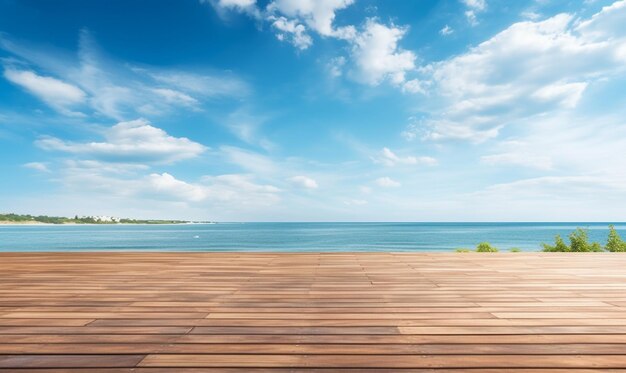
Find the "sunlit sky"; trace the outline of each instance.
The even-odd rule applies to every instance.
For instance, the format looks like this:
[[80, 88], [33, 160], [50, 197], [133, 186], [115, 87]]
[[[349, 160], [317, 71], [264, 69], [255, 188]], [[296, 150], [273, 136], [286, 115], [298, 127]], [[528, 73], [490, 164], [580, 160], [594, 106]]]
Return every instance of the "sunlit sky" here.
[[306, 0], [54, 1], [0, 0], [0, 211], [56, 215], [108, 215], [138, 218], [168, 218], [231, 221], [626, 221], [626, 1], [499, 0]]

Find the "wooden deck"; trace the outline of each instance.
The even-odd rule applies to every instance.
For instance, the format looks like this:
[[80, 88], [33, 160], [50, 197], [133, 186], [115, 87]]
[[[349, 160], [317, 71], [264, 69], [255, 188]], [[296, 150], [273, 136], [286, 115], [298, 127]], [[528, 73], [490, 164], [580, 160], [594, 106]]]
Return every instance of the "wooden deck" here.
[[397, 371], [403, 369], [412, 371], [537, 372], [585, 372], [597, 369], [626, 368], [626, 254], [401, 254], [379, 253], [305, 254], [210, 253], [1, 253], [0, 258], [0, 371], [23, 372], [128, 372], [297, 371], [309, 369], [316, 371]]

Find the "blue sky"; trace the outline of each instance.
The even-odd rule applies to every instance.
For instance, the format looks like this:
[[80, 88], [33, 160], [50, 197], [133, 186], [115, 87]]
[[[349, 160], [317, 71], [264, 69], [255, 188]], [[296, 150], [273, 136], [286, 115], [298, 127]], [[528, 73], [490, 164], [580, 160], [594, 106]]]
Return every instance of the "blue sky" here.
[[437, 1], [310, 0], [56, 1], [0, 0], [0, 211], [60, 215], [109, 215], [140, 218], [168, 218], [248, 221], [625, 221], [626, 197], [626, 0], [566, 1], [443, 0]]

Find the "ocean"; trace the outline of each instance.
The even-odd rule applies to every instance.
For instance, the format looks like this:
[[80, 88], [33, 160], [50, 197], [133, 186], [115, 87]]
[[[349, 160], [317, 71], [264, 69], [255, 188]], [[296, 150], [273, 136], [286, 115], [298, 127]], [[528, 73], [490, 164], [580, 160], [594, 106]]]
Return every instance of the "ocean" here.
[[[539, 251], [541, 242], [553, 242], [554, 235], [559, 234], [565, 238], [576, 227], [588, 228], [590, 240], [605, 244], [608, 231], [608, 223], [219, 223], [214, 224], [146, 225], [0, 225], [0, 251], [218, 251], [325, 252], [370, 251], [438, 252], [453, 251], [458, 248], [472, 248], [484, 240], [505, 251], [515, 247], [525, 251]], [[626, 223], [615, 223], [616, 230], [626, 239]]]

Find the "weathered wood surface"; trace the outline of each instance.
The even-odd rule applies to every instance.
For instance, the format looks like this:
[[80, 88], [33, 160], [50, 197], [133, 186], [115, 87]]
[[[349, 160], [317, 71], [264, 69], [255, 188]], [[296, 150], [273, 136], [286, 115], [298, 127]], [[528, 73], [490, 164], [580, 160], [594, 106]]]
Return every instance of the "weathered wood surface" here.
[[465, 254], [346, 253], [336, 254], [198, 253], [0, 253], [0, 372], [152, 372], [357, 371], [367, 368], [374, 371], [457, 372], [568, 372], [619, 371], [626, 368], [626, 255], [604, 253], [582, 254], [537, 253]]

